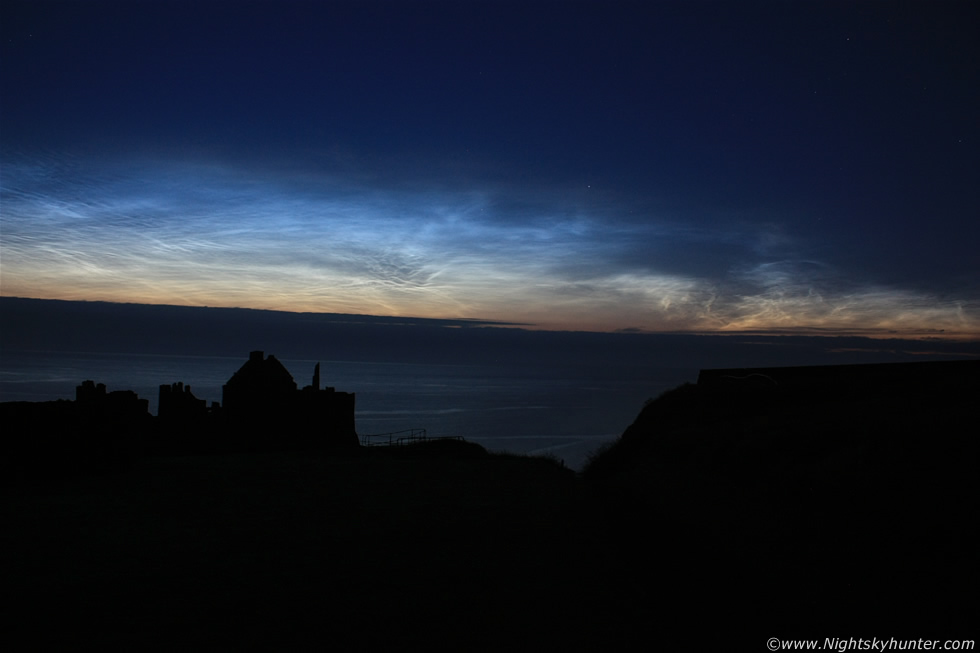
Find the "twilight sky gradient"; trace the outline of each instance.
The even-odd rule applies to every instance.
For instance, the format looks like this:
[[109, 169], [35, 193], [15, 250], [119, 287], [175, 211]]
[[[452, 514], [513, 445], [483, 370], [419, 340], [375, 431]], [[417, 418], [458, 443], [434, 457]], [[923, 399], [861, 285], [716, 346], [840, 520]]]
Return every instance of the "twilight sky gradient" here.
[[976, 2], [371, 2], [61, 2], [5, 0], [0, 9], [0, 295], [9, 296], [493, 320], [551, 329], [684, 331], [796, 330], [837, 333], [980, 336], [980, 9]]

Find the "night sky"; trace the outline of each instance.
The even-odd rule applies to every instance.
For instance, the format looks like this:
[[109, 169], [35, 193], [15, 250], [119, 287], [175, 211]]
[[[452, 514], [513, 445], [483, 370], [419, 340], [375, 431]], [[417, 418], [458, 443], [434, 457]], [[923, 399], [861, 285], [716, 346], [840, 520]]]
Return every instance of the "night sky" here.
[[0, 290], [3, 296], [486, 320], [568, 330], [737, 331], [980, 336], [980, 4], [973, 2], [369, 2], [4, 2], [0, 6]]

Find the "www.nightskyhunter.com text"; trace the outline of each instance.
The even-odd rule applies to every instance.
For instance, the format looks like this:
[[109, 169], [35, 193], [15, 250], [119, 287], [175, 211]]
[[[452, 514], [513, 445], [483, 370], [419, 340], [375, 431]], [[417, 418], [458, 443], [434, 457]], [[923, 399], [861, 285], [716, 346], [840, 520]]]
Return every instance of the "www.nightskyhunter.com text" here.
[[974, 640], [938, 640], [926, 639], [898, 640], [894, 637], [886, 639], [827, 638], [823, 640], [784, 640], [774, 637], [767, 640], [767, 647], [770, 651], [791, 650], [822, 650], [837, 651], [841, 653], [848, 651], [883, 651], [948, 650], [954, 651], [965, 650], [974, 650], [975, 646]]

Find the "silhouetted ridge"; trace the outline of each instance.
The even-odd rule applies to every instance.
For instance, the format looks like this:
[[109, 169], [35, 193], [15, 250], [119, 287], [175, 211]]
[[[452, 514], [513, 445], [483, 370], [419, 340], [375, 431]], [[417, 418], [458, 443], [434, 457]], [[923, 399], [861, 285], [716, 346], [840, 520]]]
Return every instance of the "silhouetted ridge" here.
[[980, 450], [975, 433], [976, 397], [980, 396], [980, 361], [816, 367], [702, 370], [697, 383], [681, 386], [648, 403], [618, 441], [592, 459], [582, 474], [598, 492], [607, 515], [638, 561], [655, 549], [686, 571], [675, 577], [656, 562], [638, 569], [639, 582], [676, 583], [682, 593], [701, 582], [712, 586], [711, 610], [724, 611], [737, 602], [787, 631], [801, 633], [799, 625], [821, 623], [850, 627], [967, 624], [973, 612], [964, 592], [977, 580], [977, 556], [969, 535], [978, 518], [976, 464]]

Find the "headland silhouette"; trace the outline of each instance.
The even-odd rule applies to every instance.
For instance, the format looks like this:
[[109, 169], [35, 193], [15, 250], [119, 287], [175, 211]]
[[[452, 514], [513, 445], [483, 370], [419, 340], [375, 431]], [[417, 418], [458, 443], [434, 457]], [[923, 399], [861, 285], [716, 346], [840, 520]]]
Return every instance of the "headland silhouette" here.
[[[161, 386], [160, 416], [154, 420], [136, 395], [85, 381], [72, 401], [2, 406], [5, 427], [17, 415], [17, 437], [61, 446], [82, 459], [8, 493], [8, 559], [18, 563], [7, 584], [27, 622], [38, 614], [62, 627], [31, 630], [35, 642], [66, 645], [78, 640], [127, 646], [151, 639], [165, 649], [214, 641], [231, 648], [307, 649], [331, 644], [365, 651], [412, 645], [456, 650], [690, 648], [712, 645], [758, 648], [771, 637], [970, 638], [975, 627], [978, 555], [973, 532], [978, 515], [976, 414], [980, 361], [872, 365], [702, 370], [698, 380], [650, 400], [619, 439], [576, 474], [550, 459], [492, 454], [470, 443], [430, 442], [418, 447], [358, 447], [351, 419], [354, 396], [321, 387], [316, 367], [310, 385], [300, 390], [276, 358], [255, 351], [225, 386], [221, 404], [207, 406], [180, 382]], [[135, 451], [131, 439], [160, 433], [158, 446]], [[52, 423], [65, 431], [61, 440], [45, 432]]]

